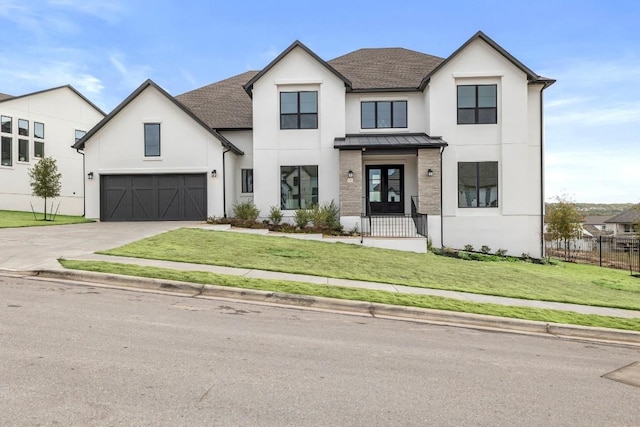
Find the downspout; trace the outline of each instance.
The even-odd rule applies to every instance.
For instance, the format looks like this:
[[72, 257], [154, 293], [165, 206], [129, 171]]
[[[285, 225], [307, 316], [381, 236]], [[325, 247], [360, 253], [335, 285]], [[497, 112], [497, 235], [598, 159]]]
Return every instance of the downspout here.
[[223, 192], [223, 212], [224, 218], [227, 218], [226, 203], [226, 171], [225, 158], [225, 154], [230, 151], [230, 149], [226, 149], [222, 154], [222, 170]]
[[446, 146], [443, 146], [440, 151], [440, 208], [441, 212], [440, 214], [441, 218], [440, 223], [441, 238], [440, 240], [441, 244], [441, 248], [445, 248], [444, 241], [444, 226], [443, 203], [443, 167], [442, 156]]
[[541, 195], [540, 206], [541, 213], [540, 232], [540, 238], [541, 256], [543, 259], [545, 255], [544, 234], [545, 199], [544, 197], [544, 186], [545, 182], [544, 178], [544, 136], [543, 107], [544, 104], [543, 99], [543, 92], [546, 86], [543, 86], [540, 92], [540, 171], [541, 175], [540, 188]]
[[82, 179], [83, 185], [83, 217], [86, 217], [86, 193], [85, 166], [85, 156], [84, 152], [80, 151], [80, 149], [76, 149], [77, 153], [81, 154], [83, 157], [83, 163], [82, 161], [83, 167]]

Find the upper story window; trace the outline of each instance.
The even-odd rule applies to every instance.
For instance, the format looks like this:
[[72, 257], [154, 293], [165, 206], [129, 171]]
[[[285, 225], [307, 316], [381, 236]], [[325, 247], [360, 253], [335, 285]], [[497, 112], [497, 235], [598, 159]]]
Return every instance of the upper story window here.
[[491, 207], [498, 207], [498, 162], [458, 162], [458, 208], [464, 208]]
[[493, 124], [497, 123], [497, 85], [461, 85], [457, 87], [457, 124]]
[[368, 101], [361, 103], [361, 129], [387, 128], [407, 128], [407, 101]]
[[144, 123], [144, 152], [145, 157], [160, 157], [160, 123]]
[[12, 133], [12, 118], [7, 116], [1, 116], [1, 132], [8, 133]]
[[18, 122], [18, 134], [22, 136], [29, 136], [29, 120], [19, 119]]
[[280, 92], [280, 129], [318, 129], [318, 114], [317, 91], [302, 91], [300, 92]]
[[34, 137], [37, 138], [44, 139], [45, 135], [44, 128], [44, 124], [40, 122], [34, 122]]
[[78, 142], [86, 133], [86, 131], [80, 130], [75, 130], [75, 141]]

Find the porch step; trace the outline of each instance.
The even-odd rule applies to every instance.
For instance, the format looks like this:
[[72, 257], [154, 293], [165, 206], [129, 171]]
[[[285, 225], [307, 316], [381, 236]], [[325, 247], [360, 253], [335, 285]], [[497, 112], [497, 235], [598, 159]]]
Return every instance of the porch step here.
[[422, 237], [417, 232], [414, 221], [411, 216], [393, 215], [376, 215], [369, 217], [362, 217], [362, 232], [365, 236], [374, 237], [403, 237], [407, 238]]

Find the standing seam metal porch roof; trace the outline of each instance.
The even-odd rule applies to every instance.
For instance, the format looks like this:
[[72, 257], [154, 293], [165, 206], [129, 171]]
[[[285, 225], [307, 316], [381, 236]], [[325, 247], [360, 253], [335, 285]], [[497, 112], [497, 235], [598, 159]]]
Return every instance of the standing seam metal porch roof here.
[[432, 137], [424, 133], [406, 133], [404, 134], [349, 134], [342, 138], [335, 138], [334, 143], [334, 148], [341, 149], [357, 149], [368, 148], [372, 149], [415, 148], [436, 148], [449, 146], [441, 137]]

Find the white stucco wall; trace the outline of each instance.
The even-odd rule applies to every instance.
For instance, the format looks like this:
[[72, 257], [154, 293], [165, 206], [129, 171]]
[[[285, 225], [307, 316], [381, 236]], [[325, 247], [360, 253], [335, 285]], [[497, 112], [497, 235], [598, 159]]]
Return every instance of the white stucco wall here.
[[[425, 98], [421, 92], [385, 92], [383, 93], [347, 93], [346, 98], [346, 134], [367, 133], [411, 133], [426, 132], [427, 127], [424, 118], [426, 117], [425, 102]], [[407, 128], [393, 128], [361, 129], [361, 103], [368, 101], [407, 101]]]
[[[339, 152], [333, 148], [334, 139], [345, 135], [345, 87], [342, 81], [302, 49], [297, 47], [281, 60], [255, 83], [253, 89], [253, 115], [254, 119], [253, 136], [254, 160], [254, 202], [261, 211], [261, 216], [267, 217], [271, 206], [280, 206], [280, 166], [318, 165], [318, 197], [319, 203], [339, 200], [339, 183], [338, 178]], [[280, 129], [280, 113], [279, 96], [280, 91], [290, 92], [297, 91], [318, 91], [318, 129]], [[294, 211], [283, 211], [286, 216], [292, 216]]]
[[227, 216], [233, 216], [233, 206], [238, 203], [248, 201], [252, 201], [254, 193], [242, 193], [242, 184], [241, 169], [253, 169], [254, 165], [253, 144], [253, 131], [240, 130], [238, 131], [225, 131], [220, 133], [246, 154], [241, 156], [231, 155], [233, 153], [226, 153], [227, 181]]
[[[60, 197], [47, 201], [47, 211], [51, 210], [51, 202], [55, 210], [59, 205], [58, 214], [75, 215], [82, 215], [84, 210], [83, 195], [83, 156], [71, 148], [75, 141], [75, 130], [89, 131], [104, 115], [67, 87], [62, 87], [57, 89], [0, 102], [0, 114], [12, 118], [12, 134], [2, 133], [2, 136], [12, 137], [12, 166], [0, 166], [0, 210], [31, 211], [31, 202], [36, 212], [42, 212], [44, 205], [43, 199], [32, 196], [28, 171], [38, 160], [34, 155], [34, 122], [44, 123], [44, 139], [37, 141], [44, 141], [44, 155], [56, 159], [58, 170], [62, 175]], [[28, 139], [29, 161], [18, 161], [18, 139]], [[29, 120], [29, 136], [18, 135], [18, 119]]]
[[[539, 86], [529, 86], [525, 74], [482, 40], [476, 39], [433, 76], [426, 93], [430, 127], [427, 132], [433, 135], [441, 135], [449, 144], [443, 154], [443, 245], [462, 249], [467, 244], [472, 244], [477, 250], [483, 245], [491, 246], [492, 250], [507, 249], [511, 255], [529, 254], [535, 257], [541, 257], [541, 167]], [[464, 161], [498, 161], [498, 208], [458, 208], [458, 189], [457, 164]], [[457, 98], [456, 85], [468, 85], [483, 84], [497, 84], [497, 124], [457, 125]]]
[[[222, 144], [214, 136], [152, 86], [149, 86], [95, 134], [87, 143], [85, 148], [86, 172], [94, 172], [94, 179], [88, 180], [85, 173], [86, 186], [86, 209], [88, 218], [100, 218], [100, 175], [112, 174], [207, 173], [207, 216], [223, 216]], [[144, 123], [161, 123], [161, 157], [144, 157]], [[228, 172], [232, 170], [235, 154], [229, 152], [226, 156], [228, 161], [232, 166], [227, 168]], [[210, 172], [216, 169], [217, 177], [212, 177]]]

